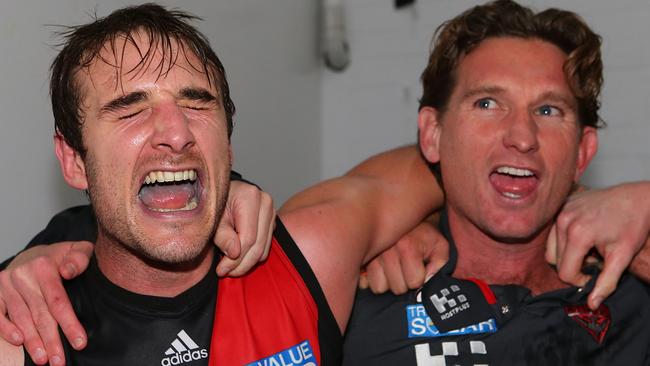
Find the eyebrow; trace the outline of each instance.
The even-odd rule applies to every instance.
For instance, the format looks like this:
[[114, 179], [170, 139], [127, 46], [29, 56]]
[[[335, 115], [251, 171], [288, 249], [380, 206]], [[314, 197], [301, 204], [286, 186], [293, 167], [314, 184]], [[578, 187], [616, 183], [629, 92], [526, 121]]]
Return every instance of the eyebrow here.
[[577, 103], [575, 97], [570, 96], [565, 94], [552, 91], [549, 91], [544, 93], [538, 98], [540, 101], [547, 100], [558, 102], [562, 103], [574, 109], [578, 108], [577, 107]]
[[215, 95], [214, 95], [209, 91], [202, 88], [187, 87], [180, 90], [179, 95], [180, 99], [184, 99], [191, 100], [207, 102], [214, 102], [218, 101]]
[[100, 112], [101, 113], [113, 112], [117, 110], [123, 109], [132, 105], [146, 100], [149, 96], [148, 92], [142, 91], [136, 91], [119, 97], [110, 101], [101, 107]]
[[499, 94], [503, 93], [504, 89], [502, 87], [496, 86], [486, 85], [488, 86], [482, 86], [472, 89], [468, 90], [467, 92], [463, 94], [461, 100], [465, 100], [474, 97], [478, 95], [491, 94], [491, 95], [495, 94]]

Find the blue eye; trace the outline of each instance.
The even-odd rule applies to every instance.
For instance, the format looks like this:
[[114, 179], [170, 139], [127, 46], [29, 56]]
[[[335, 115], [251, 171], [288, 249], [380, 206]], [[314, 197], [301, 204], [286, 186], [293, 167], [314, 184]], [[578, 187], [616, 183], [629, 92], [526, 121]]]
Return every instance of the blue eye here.
[[557, 116], [562, 114], [561, 110], [556, 107], [548, 105], [544, 105], [540, 107], [539, 106], [538, 111], [537, 111], [539, 115], [546, 116]]
[[482, 98], [475, 102], [475, 106], [481, 109], [492, 109], [496, 107], [496, 103], [493, 99], [489, 98]]

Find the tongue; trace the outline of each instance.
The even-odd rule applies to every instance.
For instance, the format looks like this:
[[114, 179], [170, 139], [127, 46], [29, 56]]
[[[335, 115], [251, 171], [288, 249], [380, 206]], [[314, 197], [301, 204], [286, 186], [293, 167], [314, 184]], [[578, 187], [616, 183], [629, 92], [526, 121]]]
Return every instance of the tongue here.
[[502, 194], [507, 193], [514, 194], [518, 196], [526, 196], [533, 192], [537, 185], [538, 181], [534, 176], [526, 177], [515, 177], [505, 174], [493, 173], [490, 177], [490, 181], [497, 191]]
[[176, 210], [185, 207], [195, 195], [195, 189], [193, 184], [187, 183], [182, 184], [171, 184], [146, 186], [142, 187], [139, 195], [141, 200], [146, 207], [155, 210]]

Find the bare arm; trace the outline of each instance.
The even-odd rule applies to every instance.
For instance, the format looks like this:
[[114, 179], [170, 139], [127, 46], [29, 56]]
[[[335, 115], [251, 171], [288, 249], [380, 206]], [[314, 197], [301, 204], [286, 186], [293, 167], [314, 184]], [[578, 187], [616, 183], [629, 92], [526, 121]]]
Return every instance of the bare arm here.
[[356, 167], [343, 177], [323, 182], [292, 197], [279, 211], [280, 216], [315, 272], [341, 329], [345, 329], [357, 284], [361, 265], [391, 245], [425, 218], [433, 210], [442, 206], [443, 196], [426, 164], [414, 146], [394, 150], [375, 156]]

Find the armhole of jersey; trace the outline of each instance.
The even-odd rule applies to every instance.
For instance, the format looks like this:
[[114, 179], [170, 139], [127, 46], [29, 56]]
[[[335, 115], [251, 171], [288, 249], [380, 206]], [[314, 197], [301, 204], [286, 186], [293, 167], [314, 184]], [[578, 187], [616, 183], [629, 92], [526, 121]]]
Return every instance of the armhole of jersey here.
[[342, 354], [342, 336], [337, 323], [326, 299], [323, 291], [316, 277], [307, 261], [279, 218], [276, 218], [275, 236], [282, 249], [304, 281], [318, 308], [319, 322], [319, 338], [321, 349], [321, 365], [340, 365]]

